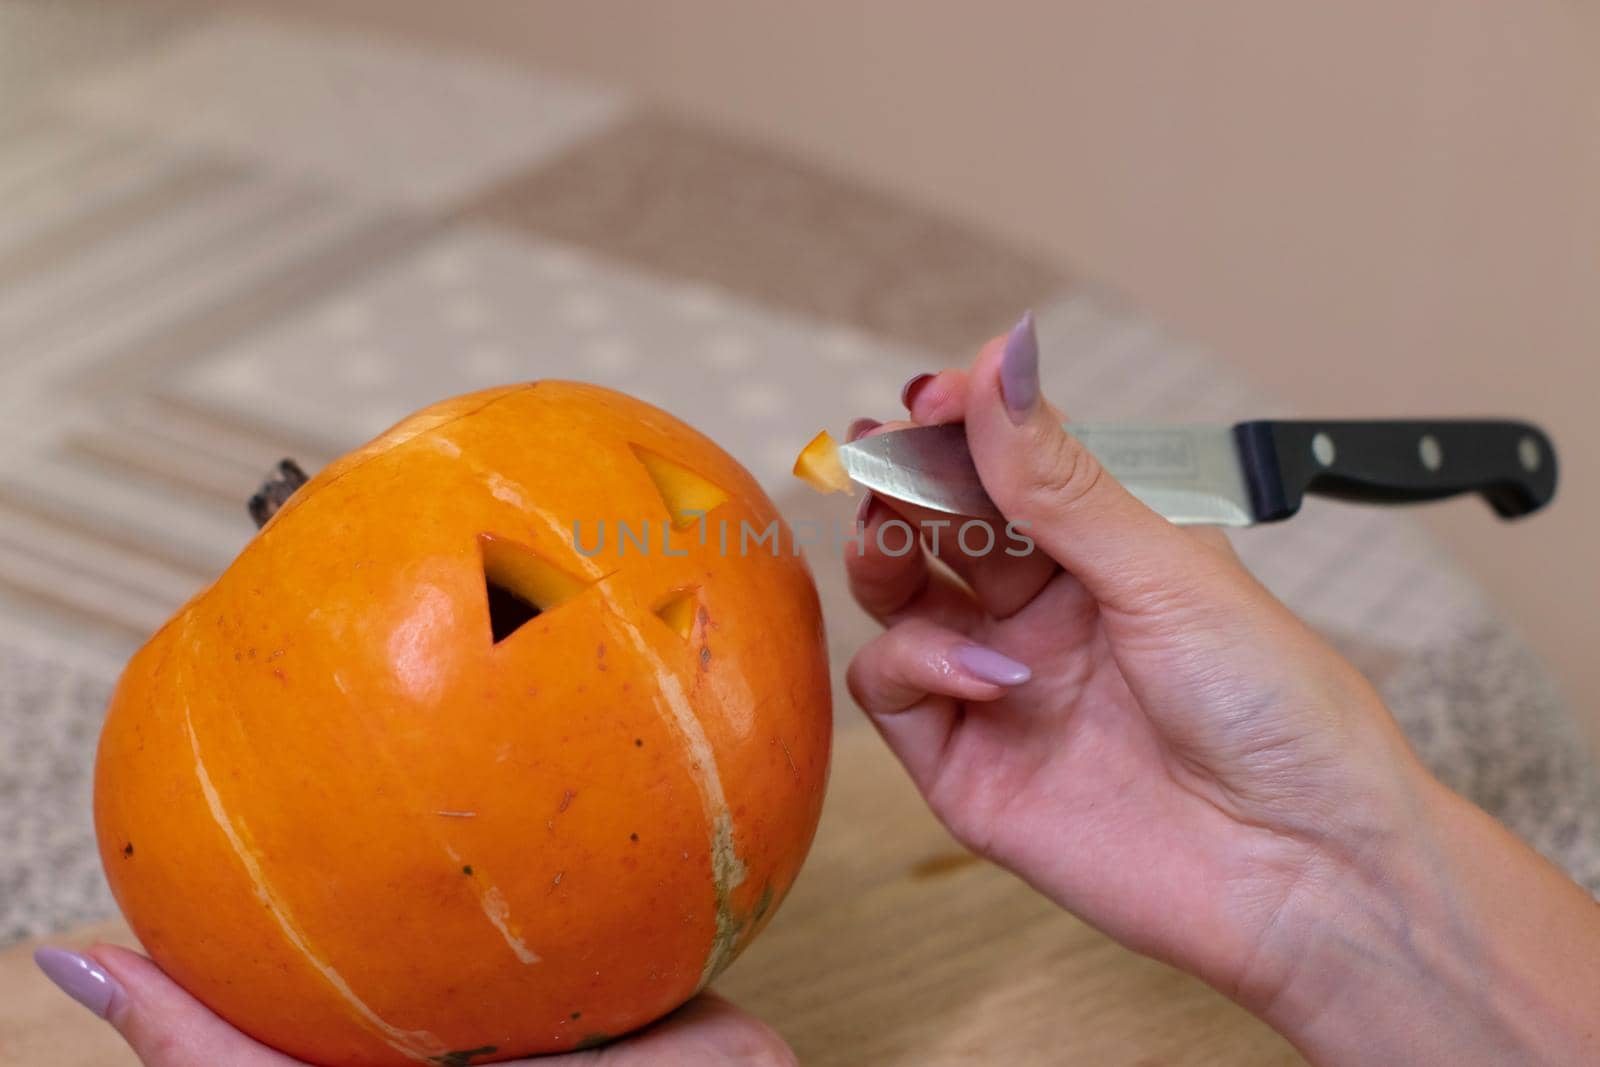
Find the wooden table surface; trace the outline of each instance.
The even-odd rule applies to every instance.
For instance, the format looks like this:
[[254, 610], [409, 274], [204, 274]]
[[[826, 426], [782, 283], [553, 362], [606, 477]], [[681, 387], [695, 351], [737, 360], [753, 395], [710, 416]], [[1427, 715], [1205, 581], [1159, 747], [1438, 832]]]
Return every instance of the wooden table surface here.
[[[718, 984], [719, 990], [777, 1026], [807, 1065], [1049, 1064], [1142, 1067], [1227, 1064], [1237, 1067], [1304, 1063], [1282, 1039], [1204, 985], [1124, 950], [1055, 907], [1018, 880], [962, 851], [927, 812], [897, 764], [869, 728], [851, 712], [839, 733], [827, 808], [815, 847], [799, 882], [770, 928]], [[0, 1064], [105, 1067], [135, 1062], [113, 1033], [55, 990], [31, 965], [31, 943], [0, 952]], [[50, 941], [81, 946], [99, 938], [134, 944], [127, 927], [113, 921]]]

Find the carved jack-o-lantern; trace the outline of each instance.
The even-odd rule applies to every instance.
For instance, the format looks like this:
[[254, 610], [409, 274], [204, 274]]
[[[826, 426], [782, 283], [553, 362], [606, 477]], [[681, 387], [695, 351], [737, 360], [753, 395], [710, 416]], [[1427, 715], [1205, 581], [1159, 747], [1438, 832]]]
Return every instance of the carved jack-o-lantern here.
[[170, 975], [240, 1029], [297, 1057], [324, 1064], [478, 1063], [595, 1043], [638, 1027], [678, 1006], [725, 967], [768, 919], [796, 875], [818, 821], [830, 744], [829, 690], [817, 595], [787, 535], [739, 550], [740, 525], [763, 532], [778, 516], [749, 474], [707, 439], [655, 408], [597, 387], [547, 381], [464, 396], [418, 413], [301, 487], [217, 581], [183, 608], [134, 658], [116, 690], [101, 739], [94, 808], [103, 861], [120, 906], [145, 947]]

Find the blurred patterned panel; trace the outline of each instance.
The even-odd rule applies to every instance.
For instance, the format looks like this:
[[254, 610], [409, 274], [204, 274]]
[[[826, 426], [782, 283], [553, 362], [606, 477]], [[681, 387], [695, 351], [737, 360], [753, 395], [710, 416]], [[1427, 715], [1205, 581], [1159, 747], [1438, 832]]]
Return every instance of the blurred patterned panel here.
[[510, 177], [467, 210], [467, 217], [590, 248], [657, 274], [713, 284], [778, 309], [844, 322], [948, 356], [962, 356], [1015, 319], [1024, 308], [1048, 299], [1062, 289], [1062, 272], [950, 219], [840, 177], [776, 150], [659, 114], [642, 114], [615, 125], [547, 165]]
[[550, 377], [579, 379], [624, 389], [686, 418], [714, 437], [774, 488], [785, 488], [797, 443], [841, 418], [841, 402], [883, 412], [895, 403], [903, 379], [927, 363], [918, 352], [843, 325], [777, 313], [720, 290], [639, 273], [575, 249], [483, 229], [459, 228], [445, 232], [361, 282], [215, 354], [166, 391], [224, 419], [270, 424], [289, 436], [353, 447], [416, 408], [446, 396], [512, 381]]
[[0, 191], [14, 210], [0, 224], [0, 351], [5, 352], [0, 431], [10, 453], [0, 472], [0, 595], [88, 640], [124, 651], [230, 559], [249, 531], [237, 510], [278, 441], [240, 442], [238, 432], [162, 411], [142, 395], [228, 338], [247, 332], [420, 237], [422, 224], [288, 178], [254, 171], [242, 164], [77, 120], [52, 115], [39, 134], [0, 134]]

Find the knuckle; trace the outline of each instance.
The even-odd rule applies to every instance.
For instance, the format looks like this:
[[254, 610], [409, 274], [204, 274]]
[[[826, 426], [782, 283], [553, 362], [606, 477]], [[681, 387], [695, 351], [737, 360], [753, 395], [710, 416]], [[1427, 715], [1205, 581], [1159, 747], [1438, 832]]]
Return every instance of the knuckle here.
[[881, 597], [877, 592], [876, 586], [867, 577], [850, 574], [849, 579], [849, 589], [852, 597], [860, 608], [869, 614], [875, 616], [881, 613], [878, 606]]
[[923, 584], [914, 573], [909, 576], [901, 569], [890, 571], [872, 565], [871, 561], [849, 559], [846, 565], [848, 584], [854, 598], [865, 611], [878, 618], [891, 614], [911, 599]]
[[851, 661], [846, 671], [846, 687], [860, 708], [868, 713], [900, 710], [907, 705], [906, 693], [911, 673], [908, 668], [928, 642], [929, 628], [922, 620], [908, 619], [895, 624], [862, 647]]
[[882, 702], [877, 698], [882, 688], [887, 633], [877, 637], [861, 648], [851, 660], [846, 671], [846, 686], [851, 696], [863, 711], [872, 711]]
[[1026, 496], [1054, 509], [1071, 509], [1096, 491], [1107, 476], [1104, 467], [1094, 455], [1070, 434], [1058, 431], [1052, 434], [1047, 442], [1035, 449], [1033, 462], [1026, 469], [1023, 488]]
[[987, 858], [991, 856], [994, 828], [984, 803], [986, 799], [982, 788], [975, 788], [948, 753], [938, 766], [927, 793], [927, 799], [930, 809], [958, 843], [977, 855]]
[[850, 660], [850, 666], [845, 671], [845, 688], [850, 690], [850, 697], [861, 710], [867, 710], [870, 706], [867, 700], [867, 690], [866, 681], [862, 677], [861, 656]]
[[858, 654], [850, 663], [846, 672], [846, 687], [855, 703], [864, 711], [870, 708], [865, 677], [867, 669], [862, 663], [864, 652]]
[[878, 578], [867, 578], [853, 583], [852, 590], [855, 598], [860, 607], [870, 615], [880, 618], [889, 614], [899, 607], [903, 596], [891, 582]]

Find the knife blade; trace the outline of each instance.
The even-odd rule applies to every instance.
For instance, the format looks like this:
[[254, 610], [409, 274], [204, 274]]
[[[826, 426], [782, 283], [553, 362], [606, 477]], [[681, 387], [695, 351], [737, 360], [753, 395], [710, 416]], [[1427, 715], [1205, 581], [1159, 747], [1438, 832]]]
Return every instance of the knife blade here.
[[[1381, 504], [1420, 502], [1469, 493], [1481, 494], [1502, 518], [1522, 517], [1550, 503], [1556, 489], [1557, 461], [1553, 444], [1544, 432], [1528, 422], [1503, 419], [1252, 421], [1229, 426], [1146, 423], [1068, 423], [1064, 426], [1136, 497], [1174, 523], [1243, 526], [1286, 519], [1298, 511], [1307, 493]], [[884, 496], [942, 512], [988, 518], [1001, 515], [985, 489], [968, 450], [964, 425], [946, 424], [875, 434], [839, 447], [839, 458], [853, 481]]]

